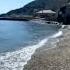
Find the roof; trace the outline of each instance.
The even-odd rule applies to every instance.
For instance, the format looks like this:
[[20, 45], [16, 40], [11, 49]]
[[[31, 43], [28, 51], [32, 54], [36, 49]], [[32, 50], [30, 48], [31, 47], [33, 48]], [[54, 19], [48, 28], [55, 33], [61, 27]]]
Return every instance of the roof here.
[[53, 14], [57, 13], [51, 10], [41, 10], [35, 13], [40, 13], [51, 14], [52, 13]]

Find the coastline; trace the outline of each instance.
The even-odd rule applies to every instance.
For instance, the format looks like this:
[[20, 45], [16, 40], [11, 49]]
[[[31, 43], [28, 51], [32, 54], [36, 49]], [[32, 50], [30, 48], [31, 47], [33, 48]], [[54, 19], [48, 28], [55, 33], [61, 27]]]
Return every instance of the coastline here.
[[[36, 50], [36, 52], [32, 55], [31, 60], [28, 61], [26, 65], [25, 65], [23, 70], [70, 70], [70, 30], [69, 32], [70, 26], [66, 26], [68, 27], [61, 29], [63, 32], [63, 36], [57, 39], [59, 39], [59, 42], [53, 44], [53, 45], [49, 43], [49, 45], [46, 44], [45, 46], [41, 47], [40, 48]], [[53, 48], [48, 49], [49, 46], [55, 47]]]
[[7, 20], [18, 21], [29, 21], [29, 19], [25, 18], [18, 18], [14, 17], [16, 18], [8, 17], [0, 17], [0, 20]]

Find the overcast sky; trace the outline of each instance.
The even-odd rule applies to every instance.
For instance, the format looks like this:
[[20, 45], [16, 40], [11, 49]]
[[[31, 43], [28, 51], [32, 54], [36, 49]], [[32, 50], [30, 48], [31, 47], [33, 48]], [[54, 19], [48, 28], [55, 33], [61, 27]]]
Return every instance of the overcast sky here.
[[26, 4], [34, 0], [0, 0], [0, 14], [5, 13], [11, 10], [16, 9], [22, 7]]

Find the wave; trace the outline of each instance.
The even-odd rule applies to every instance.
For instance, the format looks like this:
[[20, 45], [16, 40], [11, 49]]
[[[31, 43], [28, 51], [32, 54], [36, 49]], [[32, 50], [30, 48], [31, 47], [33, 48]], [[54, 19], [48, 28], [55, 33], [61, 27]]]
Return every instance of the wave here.
[[28, 63], [26, 62], [31, 59], [31, 55], [34, 53], [37, 48], [44, 46], [46, 42], [47, 42], [49, 38], [55, 38], [63, 34], [62, 33], [60, 30], [59, 32], [52, 36], [44, 39], [39, 42], [38, 44], [30, 46], [23, 48], [20, 50], [19, 50], [12, 52], [8, 52], [3, 55], [0, 56], [0, 70], [23, 70], [24, 65]]
[[59, 32], [55, 34], [52, 36], [50, 37], [52, 38], [56, 38], [63, 35], [63, 33], [64, 32], [60, 31]]

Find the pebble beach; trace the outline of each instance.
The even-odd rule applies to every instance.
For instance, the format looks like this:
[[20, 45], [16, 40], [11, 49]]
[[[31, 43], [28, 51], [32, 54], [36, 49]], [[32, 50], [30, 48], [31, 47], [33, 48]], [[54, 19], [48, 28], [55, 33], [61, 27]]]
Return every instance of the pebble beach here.
[[[58, 38], [59, 40], [60, 41], [53, 44], [48, 43], [50, 44], [48, 45], [46, 45], [42, 47], [38, 48], [32, 56], [31, 58], [24, 67], [24, 69], [22, 70], [70, 70], [70, 25], [65, 26], [67, 27], [61, 29], [63, 33], [62, 37]], [[54, 47], [52, 48], [47, 48], [50, 46]]]

